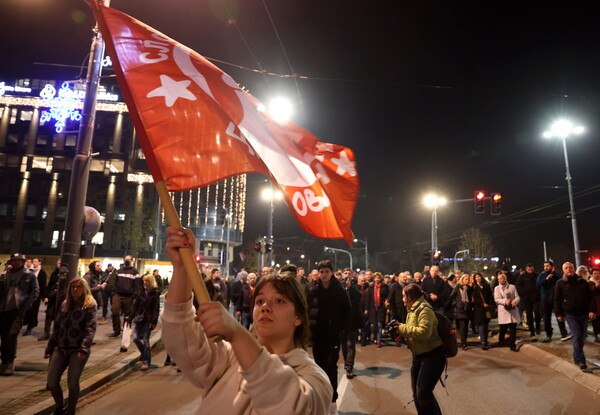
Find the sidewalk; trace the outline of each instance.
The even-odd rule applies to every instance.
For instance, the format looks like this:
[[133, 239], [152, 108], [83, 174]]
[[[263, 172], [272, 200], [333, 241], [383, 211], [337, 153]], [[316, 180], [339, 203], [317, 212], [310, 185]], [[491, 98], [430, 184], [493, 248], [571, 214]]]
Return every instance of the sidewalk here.
[[[41, 305], [38, 319], [40, 324], [32, 331], [32, 335], [26, 336], [19, 335], [14, 375], [6, 377], [0, 376], [0, 414], [6, 415], [13, 414], [51, 414], [54, 409], [54, 402], [49, 391], [45, 390], [48, 364], [49, 360], [43, 358], [47, 342], [36, 340], [43, 335], [43, 324], [45, 317], [45, 307]], [[97, 325], [96, 333], [90, 356], [80, 380], [81, 392], [80, 398], [122, 374], [129, 369], [138, 365], [139, 351], [133, 342], [125, 353], [120, 352], [120, 338], [107, 338], [113, 332], [110, 317], [105, 325]], [[153, 348], [161, 344], [160, 322], [158, 328], [151, 333], [151, 344]], [[62, 384], [66, 399], [68, 394], [65, 372], [62, 378]]]
[[[13, 376], [0, 378], [0, 413], [4, 415], [15, 414], [29, 415], [38, 414], [51, 414], [54, 409], [54, 402], [49, 391], [46, 391], [46, 381], [48, 360], [43, 359], [44, 352], [47, 342], [38, 342], [37, 338], [42, 335], [42, 328], [34, 328], [32, 336], [19, 336], [15, 372]], [[560, 374], [600, 394], [600, 344], [591, 341], [586, 341], [584, 350], [592, 373], [583, 373], [572, 361], [572, 350], [571, 341], [561, 342], [557, 334], [551, 343], [542, 343], [545, 333], [530, 339], [528, 330], [519, 325], [517, 332], [517, 345], [520, 352], [552, 368]], [[93, 391], [138, 365], [139, 352], [133, 342], [126, 353], [119, 352], [120, 340], [106, 337], [113, 332], [110, 318], [106, 325], [98, 325], [95, 338], [95, 344], [81, 379], [81, 397]], [[162, 346], [160, 326], [151, 334], [152, 348]], [[469, 344], [472, 349], [479, 349], [479, 340], [470, 333]], [[489, 338], [489, 343], [493, 347], [498, 339], [497, 334]], [[490, 332], [499, 331], [494, 320], [490, 326]], [[66, 396], [66, 373], [63, 377], [63, 387]], [[46, 315], [40, 311], [39, 319], [42, 323]], [[555, 333], [560, 333], [556, 327]], [[594, 336], [588, 335], [589, 340]]]
[[[558, 325], [553, 315], [553, 328], [554, 334], [551, 342], [545, 344], [546, 335], [543, 330], [539, 336], [529, 337], [529, 329], [519, 324], [517, 328], [517, 338], [516, 342], [519, 352], [526, 355], [551, 368], [562, 375], [588, 388], [600, 396], [600, 344], [593, 341], [594, 335], [589, 329], [584, 348], [584, 353], [586, 357], [588, 368], [591, 373], [583, 373], [578, 366], [573, 363], [572, 352], [572, 340], [561, 341]], [[493, 348], [498, 341], [498, 325], [494, 319], [490, 324], [490, 333], [497, 333], [488, 339], [490, 344]], [[469, 338], [469, 345], [480, 344], [476, 335]]]

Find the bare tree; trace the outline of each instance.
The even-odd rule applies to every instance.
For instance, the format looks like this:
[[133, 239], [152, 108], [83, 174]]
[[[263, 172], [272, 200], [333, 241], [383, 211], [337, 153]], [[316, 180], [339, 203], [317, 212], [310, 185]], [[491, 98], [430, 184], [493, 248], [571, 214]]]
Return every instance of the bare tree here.
[[460, 268], [465, 272], [471, 272], [475, 271], [484, 274], [491, 274], [496, 265], [490, 259], [495, 256], [495, 252], [490, 235], [476, 228], [472, 228], [461, 234], [461, 241], [459, 246], [459, 250], [469, 249], [470, 253], [469, 257], [464, 260]]

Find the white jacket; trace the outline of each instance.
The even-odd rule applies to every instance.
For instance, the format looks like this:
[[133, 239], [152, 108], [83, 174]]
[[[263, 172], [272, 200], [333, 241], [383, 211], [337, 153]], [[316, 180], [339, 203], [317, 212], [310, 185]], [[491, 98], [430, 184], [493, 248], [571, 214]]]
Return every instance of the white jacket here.
[[177, 364], [187, 378], [195, 385], [203, 389], [203, 399], [197, 414], [224, 415], [246, 415], [255, 414], [290, 415], [327, 414], [331, 403], [332, 387], [324, 371], [310, 358], [305, 350], [297, 348], [283, 355], [271, 355], [264, 347], [253, 365], [246, 370], [242, 371], [230, 344], [226, 341], [216, 342], [207, 339], [200, 323], [194, 321], [195, 310], [191, 301], [180, 304], [173, 304], [166, 302], [161, 316], [162, 324], [162, 339], [170, 356]]
[[505, 309], [505, 300], [515, 301], [516, 305], [520, 302], [520, 298], [514, 285], [507, 283], [504, 286], [500, 285], [496, 286], [494, 290], [494, 299], [498, 307], [498, 324], [520, 323], [521, 321], [520, 314], [516, 306], [509, 309]]

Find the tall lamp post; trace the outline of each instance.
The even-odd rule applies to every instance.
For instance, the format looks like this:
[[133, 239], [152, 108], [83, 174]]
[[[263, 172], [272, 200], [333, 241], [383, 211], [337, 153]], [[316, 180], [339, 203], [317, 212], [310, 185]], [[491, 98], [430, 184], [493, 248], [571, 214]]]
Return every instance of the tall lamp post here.
[[360, 242], [364, 244], [366, 246], [364, 247], [365, 253], [365, 270], [369, 268], [368, 255], [368, 245], [366, 237], [364, 241], [363, 241], [356, 238], [352, 241], [355, 242]]
[[564, 119], [560, 119], [551, 125], [550, 130], [543, 133], [543, 138], [558, 138], [562, 140], [566, 171], [566, 179], [568, 187], [568, 191], [570, 207], [570, 213], [574, 248], [575, 260], [577, 267], [581, 265], [580, 255], [581, 251], [580, 248], [577, 228], [576, 215], [574, 205], [570, 170], [569, 165], [566, 141], [571, 135], [581, 135], [584, 131], [584, 127], [574, 125], [570, 122]]
[[282, 197], [282, 193], [274, 189], [272, 185], [262, 190], [262, 195], [263, 199], [269, 202], [270, 206], [269, 210], [268, 223], [268, 227], [267, 234], [265, 242], [271, 248], [267, 252], [267, 256], [268, 266], [272, 266], [272, 260], [273, 240], [274, 242], [273, 233], [273, 226], [274, 204], [274, 200], [280, 200]]
[[424, 199], [424, 203], [427, 207], [432, 209], [432, 215], [431, 238], [431, 260], [433, 261], [435, 254], [438, 250], [437, 231], [437, 208], [446, 204], [448, 199], [432, 194], [428, 194]]

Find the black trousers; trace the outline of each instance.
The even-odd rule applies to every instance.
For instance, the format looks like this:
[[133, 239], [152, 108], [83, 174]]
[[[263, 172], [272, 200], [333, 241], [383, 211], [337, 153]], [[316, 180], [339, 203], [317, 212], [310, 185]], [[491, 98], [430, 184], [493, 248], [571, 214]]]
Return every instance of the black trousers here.
[[3, 363], [13, 362], [16, 356], [17, 342], [18, 335], [22, 325], [23, 319], [20, 315], [18, 309], [13, 310], [0, 313], [0, 357]]
[[535, 302], [526, 300], [522, 300], [520, 304], [521, 304], [522, 308], [526, 315], [527, 324], [531, 335], [535, 335], [537, 331], [541, 330], [541, 323], [540, 302], [538, 301]]
[[461, 346], [466, 346], [467, 342], [468, 333], [468, 329], [470, 321], [469, 319], [456, 319], [460, 335], [461, 341]]
[[[552, 317], [554, 304], [554, 300], [547, 299], [540, 301], [542, 314], [544, 322], [544, 330], [547, 336], [547, 337], [551, 337], [553, 333], [552, 321]], [[563, 320], [562, 322], [557, 320], [560, 332], [561, 332], [561, 337], [567, 337], [568, 333], [565, 322]]]
[[337, 363], [339, 356], [339, 352], [340, 348], [339, 345], [333, 346], [326, 344], [322, 344], [315, 342], [313, 346], [313, 357], [318, 366], [324, 370], [328, 377], [333, 388], [332, 402], [336, 402], [338, 397], [337, 386], [338, 386], [337, 375]]
[[27, 324], [27, 329], [32, 330], [33, 328], [38, 326], [38, 314], [41, 301], [41, 298], [37, 298], [32, 304], [31, 308], [26, 311], [23, 324]]
[[354, 365], [356, 350], [357, 330], [355, 329], [342, 330], [342, 344], [341, 342], [342, 353], [344, 360], [344, 367], [347, 372], [352, 372]]
[[[431, 351], [418, 355], [413, 356], [411, 371], [411, 383], [414, 401], [417, 411], [419, 415], [434, 415], [441, 414], [441, 410], [433, 392], [435, 387], [443, 372], [446, 362], [446, 358], [442, 347], [441, 346]], [[466, 320], [467, 325], [469, 320]]]
[[509, 332], [509, 347], [516, 347], [516, 329], [517, 323], [510, 323], [508, 324], [500, 324], [499, 335], [499, 340], [500, 346], [503, 346], [506, 333]]

